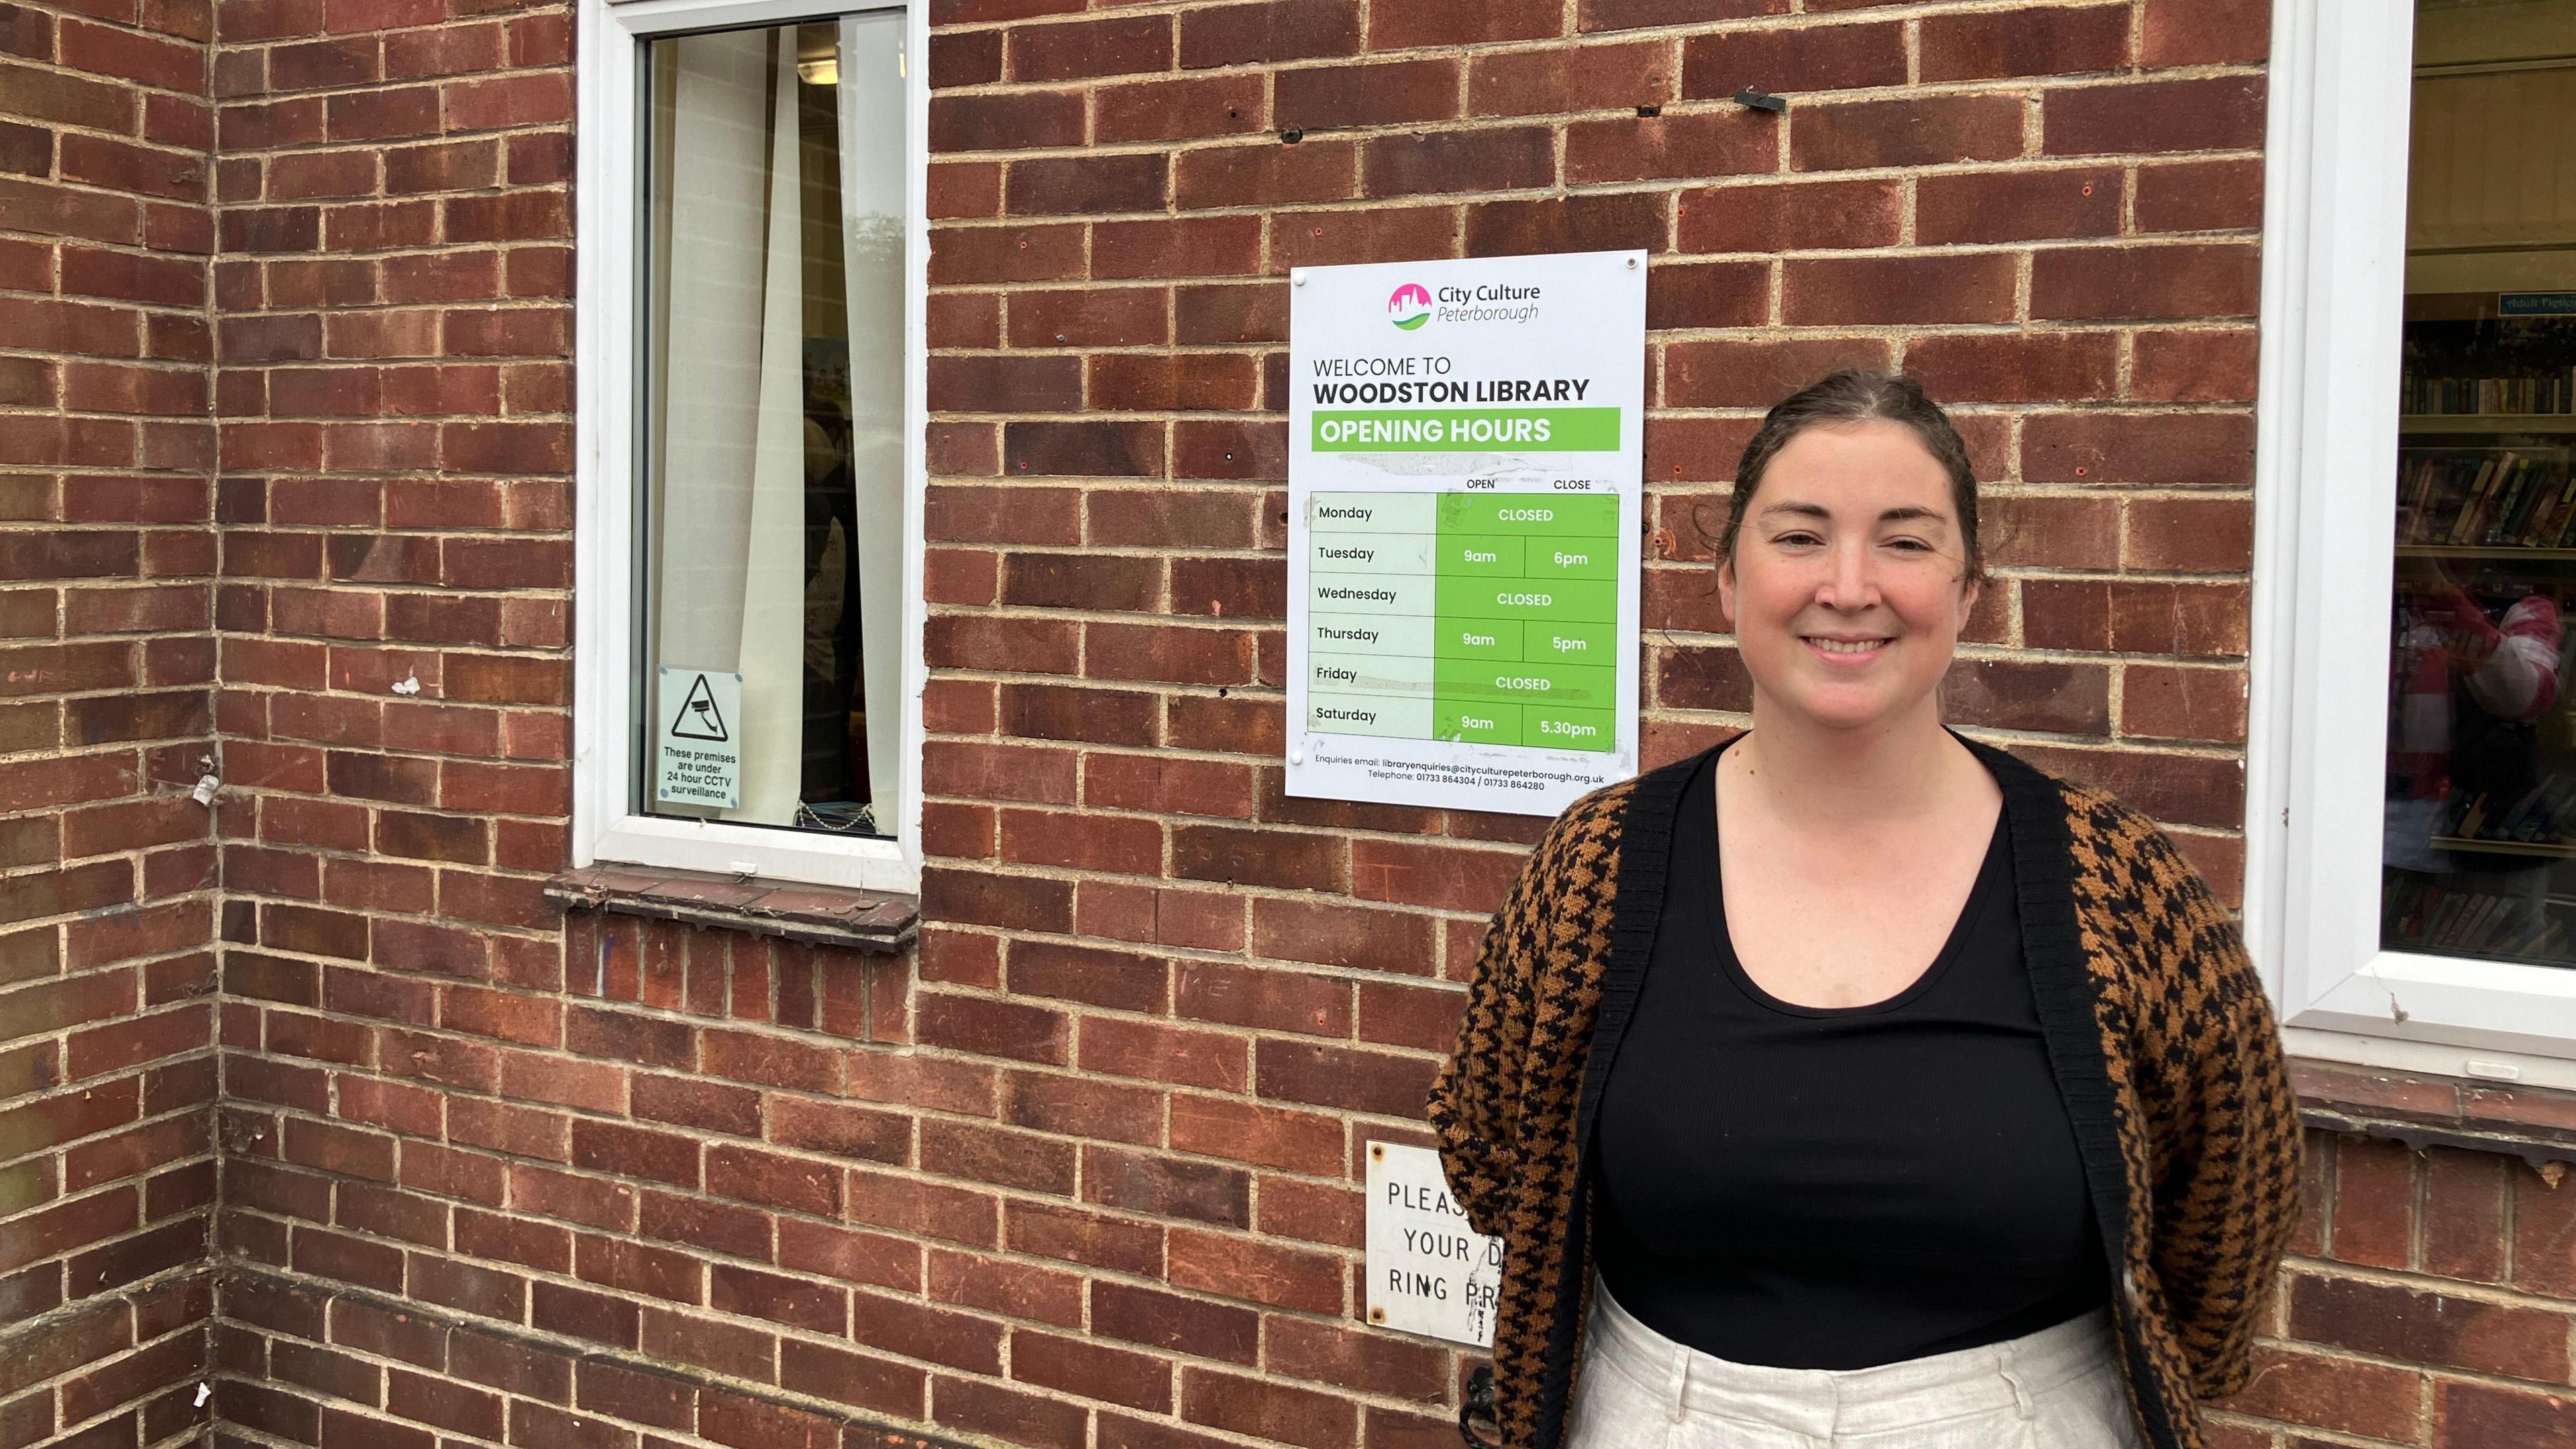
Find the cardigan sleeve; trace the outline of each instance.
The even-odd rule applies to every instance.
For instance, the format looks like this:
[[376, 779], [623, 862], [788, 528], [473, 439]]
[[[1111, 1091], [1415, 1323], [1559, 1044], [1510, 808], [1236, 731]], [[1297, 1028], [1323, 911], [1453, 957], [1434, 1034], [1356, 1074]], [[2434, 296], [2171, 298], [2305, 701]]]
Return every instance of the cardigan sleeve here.
[[2295, 1104], [2272, 1011], [2234, 921], [2168, 839], [2156, 832], [2144, 849], [2155, 872], [2169, 879], [2163, 919], [2152, 921], [2140, 938], [2168, 958], [2155, 966], [2139, 1015], [2143, 1094], [2157, 1151], [2153, 1230], [2154, 1263], [2197, 1396], [2217, 1399], [2240, 1390], [2299, 1205], [2301, 1144]]
[[1469, 982], [1467, 1000], [1452, 1053], [1435, 1078], [1426, 1104], [1449, 1187], [1478, 1233], [1502, 1236], [1510, 1153], [1517, 1137], [1519, 1069], [1526, 1052], [1532, 1016], [1532, 982], [1537, 930], [1549, 891], [1553, 833], [1525, 862], [1504, 903], [1490, 921]]

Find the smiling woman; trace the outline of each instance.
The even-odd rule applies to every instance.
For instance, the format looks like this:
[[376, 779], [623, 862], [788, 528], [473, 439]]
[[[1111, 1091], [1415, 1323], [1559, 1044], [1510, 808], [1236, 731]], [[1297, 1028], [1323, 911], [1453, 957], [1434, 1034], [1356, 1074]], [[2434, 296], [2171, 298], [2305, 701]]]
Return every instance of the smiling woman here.
[[2273, 1021], [2233, 925], [2169, 839], [2137, 813], [1945, 729], [1938, 689], [1983, 582], [1974, 478], [1951, 422], [1911, 379], [1845, 371], [1776, 405], [1745, 452], [1720, 550], [1719, 587], [1753, 691], [1753, 729], [1731, 742], [1578, 801], [1551, 828], [1488, 934], [1455, 1053], [1431, 1095], [1449, 1181], [1477, 1227], [1507, 1240], [1494, 1346], [1501, 1444], [1544, 1448], [1742, 1441], [1748, 1419], [1784, 1442], [1942, 1449], [2037, 1443], [2060, 1449], [2199, 1449], [2197, 1399], [2239, 1386], [2297, 1192], [2296, 1122]]

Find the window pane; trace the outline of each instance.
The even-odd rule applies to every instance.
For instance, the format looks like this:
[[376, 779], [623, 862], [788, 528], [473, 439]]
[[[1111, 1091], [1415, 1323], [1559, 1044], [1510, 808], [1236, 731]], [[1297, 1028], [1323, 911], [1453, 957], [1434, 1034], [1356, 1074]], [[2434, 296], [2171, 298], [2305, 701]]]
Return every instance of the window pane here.
[[2419, 0], [2417, 16], [2384, 846], [2383, 941], [2388, 948], [2576, 966], [2576, 697], [2568, 689], [2576, 626], [2576, 525], [2576, 203], [2576, 4], [2568, 0]]
[[853, 834], [891, 835], [897, 784], [903, 512], [904, 29], [900, 10], [832, 20], [662, 39], [648, 47], [643, 479], [637, 806], [650, 813]]

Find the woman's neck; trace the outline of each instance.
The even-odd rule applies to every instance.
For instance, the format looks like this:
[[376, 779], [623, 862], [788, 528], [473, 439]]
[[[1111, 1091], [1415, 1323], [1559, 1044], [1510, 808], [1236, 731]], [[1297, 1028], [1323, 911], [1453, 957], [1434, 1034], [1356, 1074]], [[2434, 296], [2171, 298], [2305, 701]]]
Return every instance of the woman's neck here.
[[1757, 691], [1752, 732], [1727, 753], [1735, 774], [1781, 814], [1793, 814], [1806, 823], [1851, 826], [1897, 821], [1934, 811], [1986, 773], [1971, 754], [1942, 727], [1934, 699], [1897, 719], [1851, 728], [1824, 727], [1777, 706], [1767, 708]]

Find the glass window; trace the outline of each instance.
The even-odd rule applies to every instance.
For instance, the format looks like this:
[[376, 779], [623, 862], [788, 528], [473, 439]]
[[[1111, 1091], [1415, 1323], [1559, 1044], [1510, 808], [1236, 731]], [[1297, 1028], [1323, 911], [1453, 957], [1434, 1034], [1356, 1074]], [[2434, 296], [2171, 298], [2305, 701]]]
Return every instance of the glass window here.
[[905, 22], [900, 10], [803, 23], [660, 38], [645, 47], [639, 471], [635, 809], [643, 813], [865, 836], [893, 836], [899, 759], [904, 459]]
[[2576, 553], [2576, 105], [2576, 0], [2418, 0], [2413, 89], [2381, 925], [2386, 948], [2561, 966], [2576, 965]]

